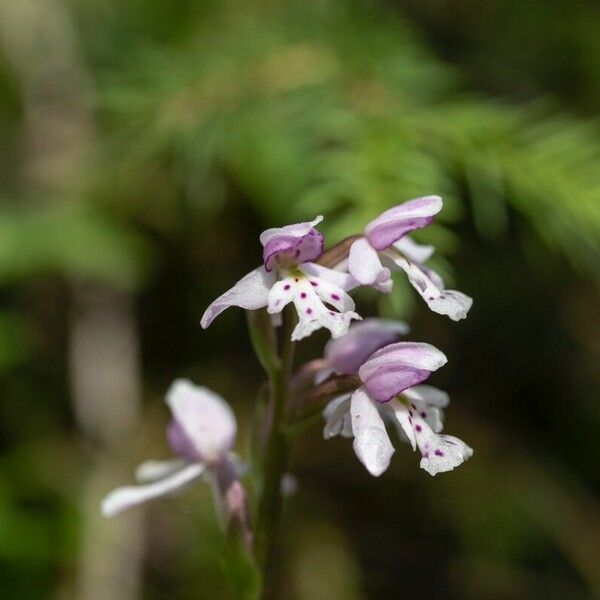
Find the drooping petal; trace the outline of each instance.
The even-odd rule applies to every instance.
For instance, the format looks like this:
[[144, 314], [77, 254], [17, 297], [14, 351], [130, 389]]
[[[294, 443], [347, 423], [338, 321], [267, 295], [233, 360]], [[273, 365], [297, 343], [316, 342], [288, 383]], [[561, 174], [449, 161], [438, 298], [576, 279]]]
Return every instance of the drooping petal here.
[[323, 236], [314, 227], [324, 219], [319, 215], [314, 221], [290, 225], [284, 227], [268, 229], [261, 234], [260, 239], [263, 246], [263, 254], [264, 268], [270, 272], [276, 264], [285, 268], [316, 259], [322, 254], [324, 241]]
[[431, 258], [435, 251], [434, 247], [430, 245], [423, 245], [414, 241], [410, 236], [406, 235], [392, 245], [397, 250], [412, 262], [420, 263], [424, 263]]
[[333, 399], [329, 402], [323, 411], [323, 416], [326, 422], [323, 431], [323, 435], [324, 439], [329, 439], [338, 435], [348, 438], [352, 438], [352, 427], [350, 415], [350, 394], [346, 394]]
[[143, 483], [148, 483], [162, 479], [182, 469], [186, 462], [181, 459], [173, 459], [169, 460], [150, 460], [140, 464], [137, 468], [135, 474], [136, 481]]
[[337, 339], [329, 341], [325, 348], [324, 355], [328, 364], [339, 374], [356, 374], [360, 366], [377, 350], [397, 340], [399, 336], [408, 333], [409, 327], [405, 322], [375, 318], [371, 318], [358, 323], [353, 324], [349, 329], [347, 334]]
[[410, 419], [409, 423], [413, 430], [416, 443], [422, 455], [420, 466], [432, 475], [441, 472], [450, 471], [472, 456], [473, 450], [459, 439], [452, 436], [436, 433], [421, 415], [416, 406], [412, 405], [408, 409]]
[[354, 242], [350, 248], [348, 260], [348, 271], [357, 281], [364, 285], [372, 285], [376, 283], [384, 283], [390, 279], [390, 270], [386, 268], [382, 265], [377, 252], [371, 245], [366, 238], [360, 238]]
[[184, 458], [190, 459], [190, 451], [197, 459], [210, 463], [219, 461], [231, 448], [235, 438], [237, 427], [235, 416], [231, 408], [223, 398], [205, 387], [197, 386], [186, 380], [176, 380], [172, 385], [167, 394], [166, 400], [172, 412], [175, 421], [188, 446], [175, 444], [174, 450], [181, 452]]
[[351, 397], [351, 408], [352, 430], [354, 437], [353, 448], [358, 458], [373, 476], [380, 476], [388, 467], [394, 450], [378, 409], [364, 389], [358, 388]]
[[269, 291], [275, 282], [275, 275], [267, 272], [262, 266], [247, 274], [230, 289], [217, 298], [206, 310], [201, 320], [201, 325], [205, 330], [218, 315], [231, 306], [237, 306], [249, 310], [255, 310], [266, 307], [268, 302], [268, 295]]
[[431, 223], [435, 215], [442, 209], [443, 203], [439, 196], [428, 196], [408, 201], [386, 211], [369, 223], [365, 229], [365, 235], [375, 250], [383, 250], [413, 230], [425, 227]]
[[168, 495], [186, 486], [193, 481], [199, 478], [206, 469], [205, 465], [198, 463], [193, 463], [186, 466], [173, 474], [163, 479], [147, 485], [122, 487], [114, 490], [107, 495], [102, 502], [102, 513], [107, 517], [114, 516], [127, 509], [152, 499]]
[[436, 436], [432, 442], [429, 450], [424, 453], [420, 463], [420, 467], [427, 471], [430, 475], [435, 476], [437, 473], [451, 471], [473, 455], [473, 450], [461, 440], [453, 436], [440, 434]]
[[439, 314], [446, 315], [452, 320], [457, 321], [465, 318], [473, 303], [472, 298], [456, 290], [447, 290], [443, 288], [443, 282], [436, 273], [407, 260], [399, 255], [393, 258], [394, 263], [407, 274], [411, 284], [426, 302], [431, 310]]

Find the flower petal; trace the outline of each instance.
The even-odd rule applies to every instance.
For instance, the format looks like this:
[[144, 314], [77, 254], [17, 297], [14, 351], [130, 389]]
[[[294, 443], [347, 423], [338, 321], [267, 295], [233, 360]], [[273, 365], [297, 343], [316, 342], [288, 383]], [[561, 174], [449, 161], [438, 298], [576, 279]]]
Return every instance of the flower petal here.
[[305, 274], [308, 278], [312, 276], [316, 278], [325, 280], [339, 287], [345, 291], [350, 291], [361, 284], [348, 273], [342, 270], [328, 268], [311, 262], [307, 262], [302, 264], [299, 270]]
[[435, 476], [437, 473], [451, 471], [473, 455], [473, 450], [469, 446], [459, 439], [453, 436], [447, 435], [435, 435], [428, 450], [424, 453], [420, 463], [420, 467], [427, 471], [430, 475]]
[[275, 282], [275, 278], [274, 274], [268, 273], [262, 266], [249, 273], [240, 280], [230, 289], [217, 298], [206, 310], [201, 320], [201, 325], [205, 330], [218, 315], [231, 306], [237, 306], [249, 310], [255, 310], [266, 307], [268, 302], [268, 293]]
[[135, 473], [135, 480], [141, 483], [148, 483], [162, 479], [178, 471], [187, 463], [181, 459], [172, 459], [170, 460], [152, 460], [146, 461], [138, 466]]
[[352, 429], [354, 437], [353, 447], [358, 458], [373, 476], [380, 476], [388, 467], [394, 450], [378, 409], [364, 389], [360, 388], [351, 396], [351, 407]]
[[402, 403], [395, 399], [393, 399], [384, 405], [389, 410], [390, 410], [400, 430], [404, 435], [414, 450], [416, 449], [416, 443], [415, 434], [412, 425], [412, 418], [407, 407]]
[[331, 305], [341, 312], [346, 311], [353, 311], [355, 308], [355, 304], [352, 298], [342, 288], [331, 282], [323, 278], [313, 279], [312, 280], [314, 289], [321, 300], [326, 303]]
[[434, 371], [446, 364], [447, 360], [446, 356], [439, 350], [430, 344], [415, 342], [398, 342], [396, 343], [387, 345], [376, 352], [363, 364], [359, 370], [359, 376], [364, 381], [373, 375], [378, 369], [383, 368], [396, 367], [400, 365], [413, 367], [429, 371]]
[[326, 422], [323, 431], [323, 435], [324, 439], [329, 439], [338, 435], [349, 438], [353, 436], [350, 415], [350, 404], [351, 394], [345, 394], [330, 401], [323, 410], [323, 416]]
[[444, 391], [430, 385], [418, 385], [403, 391], [403, 395], [412, 401], [419, 401], [431, 406], [443, 408], [449, 405], [449, 395]]
[[410, 418], [409, 422], [412, 427], [417, 445], [422, 455], [420, 466], [432, 475], [441, 472], [450, 471], [472, 456], [473, 450], [459, 439], [452, 436], [436, 433], [413, 404], [408, 410]]
[[359, 320], [362, 318], [357, 313], [349, 311], [350, 312], [339, 313], [332, 311], [326, 310], [317, 312], [315, 318], [310, 318], [306, 315], [302, 315], [291, 336], [292, 341], [298, 341], [309, 336], [315, 331], [323, 327], [329, 329], [333, 338], [337, 338], [343, 336], [347, 331], [351, 320], [355, 319]]
[[294, 278], [288, 277], [275, 283], [269, 292], [268, 297], [268, 301], [267, 312], [272, 315], [280, 313], [286, 305], [292, 301], [296, 292]]
[[393, 262], [408, 275], [409, 280], [412, 285], [427, 303], [430, 309], [439, 314], [445, 315], [449, 316], [452, 320], [457, 321], [465, 318], [473, 303], [472, 298], [456, 290], [445, 290], [443, 287], [443, 282], [435, 272], [430, 271], [411, 262], [402, 257], [397, 256], [393, 258]]
[[[425, 385], [417, 386], [407, 389], [402, 392], [403, 396], [409, 399], [411, 403], [411, 410], [415, 413], [427, 423], [435, 433], [441, 432], [443, 428], [443, 422], [444, 416], [442, 408], [449, 403], [449, 396], [444, 392], [431, 386]], [[424, 399], [429, 397], [431, 403]]]
[[414, 241], [410, 236], [406, 235], [393, 244], [394, 248], [410, 260], [417, 263], [424, 263], [431, 258], [435, 251], [434, 245], [423, 245]]
[[390, 279], [390, 271], [382, 265], [377, 252], [365, 238], [360, 238], [354, 242], [350, 248], [348, 260], [348, 269], [351, 275], [359, 282], [364, 285], [372, 285], [376, 283], [383, 283]]
[[330, 340], [325, 347], [324, 355], [327, 362], [338, 374], [356, 374], [360, 366], [377, 350], [397, 340], [399, 336], [408, 333], [409, 327], [405, 322], [375, 318], [371, 318], [358, 323], [353, 324], [349, 329], [347, 334], [335, 340]]
[[261, 234], [260, 239], [263, 246], [263, 258], [265, 269], [270, 272], [276, 264], [286, 267], [317, 259], [323, 252], [324, 237], [314, 227], [324, 219], [319, 215], [314, 221], [290, 225], [284, 227], [268, 229]]
[[[344, 290], [331, 282], [313, 275], [307, 276], [301, 269], [297, 269], [289, 276], [284, 278], [274, 286], [274, 291], [270, 299], [268, 312], [280, 311], [282, 306], [291, 300], [294, 304], [298, 315], [299, 321], [292, 334], [292, 340], [296, 341], [304, 338], [323, 327], [330, 330], [332, 337], [336, 338], [345, 334], [352, 319], [361, 319], [357, 313], [353, 312], [354, 302]], [[325, 302], [339, 310], [339, 313], [323, 303]]]
[[[231, 448], [235, 438], [237, 427], [235, 416], [231, 408], [223, 398], [207, 388], [193, 385], [189, 380], [176, 380], [168, 391], [166, 401], [172, 411], [174, 419], [194, 455], [200, 460], [207, 462], [218, 462]], [[183, 448], [183, 458], [190, 458], [188, 448]], [[182, 451], [175, 443], [175, 451]]]
[[364, 382], [364, 385], [371, 397], [379, 402], [387, 402], [402, 392], [407, 388], [426, 380], [430, 376], [431, 372], [427, 370], [411, 367], [404, 365], [396, 365], [398, 366], [383, 368], [379, 369]]
[[431, 223], [435, 215], [442, 209], [443, 203], [439, 196], [428, 196], [408, 201], [386, 211], [369, 223], [365, 229], [365, 235], [373, 247], [377, 250], [385, 249], [405, 235], [416, 229], [424, 227]]
[[359, 375], [370, 395], [379, 402], [386, 402], [406, 389], [424, 381], [430, 376], [431, 372], [442, 366], [447, 360], [444, 354], [429, 344], [409, 342], [399, 342], [384, 347], [373, 354], [359, 369]]
[[103, 515], [107, 517], [112, 517], [129, 508], [152, 499], [168, 495], [186, 486], [191, 482], [199, 478], [206, 469], [205, 465], [198, 463], [193, 463], [186, 466], [168, 477], [151, 484], [140, 486], [131, 486], [118, 488], [109, 493], [104, 499], [101, 506]]
[[293, 224], [282, 227], [268, 229], [262, 232], [259, 237], [261, 245], [265, 246], [274, 239], [282, 235], [291, 237], [302, 238], [306, 235], [317, 225], [323, 221], [323, 216], [319, 215], [312, 221]]

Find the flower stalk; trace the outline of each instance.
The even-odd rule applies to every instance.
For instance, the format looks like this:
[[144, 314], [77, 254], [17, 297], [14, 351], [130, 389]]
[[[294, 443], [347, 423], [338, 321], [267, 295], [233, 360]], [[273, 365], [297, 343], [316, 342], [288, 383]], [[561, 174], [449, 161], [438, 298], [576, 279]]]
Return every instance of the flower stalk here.
[[261, 476], [261, 482], [256, 524], [255, 545], [258, 563], [262, 571], [264, 580], [268, 571], [282, 507], [281, 480], [287, 469], [290, 452], [290, 441], [285, 433], [285, 426], [288, 409], [290, 376], [293, 366], [295, 344], [291, 339], [291, 331], [295, 325], [293, 315], [288, 311], [284, 311], [283, 343], [280, 358], [277, 367], [269, 372], [269, 382], [271, 394]]

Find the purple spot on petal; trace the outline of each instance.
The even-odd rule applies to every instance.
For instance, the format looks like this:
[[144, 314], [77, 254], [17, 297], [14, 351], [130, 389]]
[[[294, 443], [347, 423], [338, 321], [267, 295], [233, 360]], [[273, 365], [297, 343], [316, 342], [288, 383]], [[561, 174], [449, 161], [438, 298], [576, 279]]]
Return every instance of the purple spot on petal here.
[[291, 286], [290, 284], [286, 284], [284, 287], [284, 290], [289, 290]]
[[411, 403], [412, 408], [416, 411], [417, 410], [415, 405], [413, 404], [415, 403]]
[[310, 284], [314, 287], [318, 287], [318, 282], [316, 281], [310, 281]]
[[306, 292], [302, 292], [300, 295], [301, 298], [304, 299], [308, 296], [307, 295]]
[[444, 456], [444, 452], [441, 450], [440, 449], [436, 449], [434, 453], [437, 456], [443, 457]]
[[417, 432], [421, 432], [422, 431], [422, 427], [420, 425], [416, 425], [415, 429], [416, 429]]
[[334, 300], [338, 301], [340, 300], [340, 296], [336, 294], [331, 294], [331, 298]]
[[306, 311], [307, 314], [312, 314], [312, 312], [313, 312], [311, 308], [308, 308]]
[[332, 317], [333, 316], [336, 314], [332, 311], [329, 311], [329, 313]]
[[420, 413], [421, 416], [424, 420], [426, 417], [426, 411], [425, 413], [424, 411]]

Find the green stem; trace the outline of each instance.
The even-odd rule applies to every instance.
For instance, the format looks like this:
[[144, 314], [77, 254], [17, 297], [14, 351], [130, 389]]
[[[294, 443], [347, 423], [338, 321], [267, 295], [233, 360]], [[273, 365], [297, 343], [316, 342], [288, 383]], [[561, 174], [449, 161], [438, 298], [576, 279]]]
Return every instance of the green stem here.
[[293, 321], [290, 314], [284, 314], [285, 324], [283, 331], [283, 345], [279, 365], [270, 372], [271, 403], [270, 408], [270, 424], [265, 445], [261, 492], [259, 500], [255, 539], [257, 557], [259, 565], [263, 573], [263, 582], [266, 581], [266, 574], [269, 568], [279, 522], [282, 506], [281, 480], [287, 469], [290, 452], [290, 445], [284, 430], [288, 406], [289, 380], [293, 364], [294, 344], [291, 340], [291, 332]]

